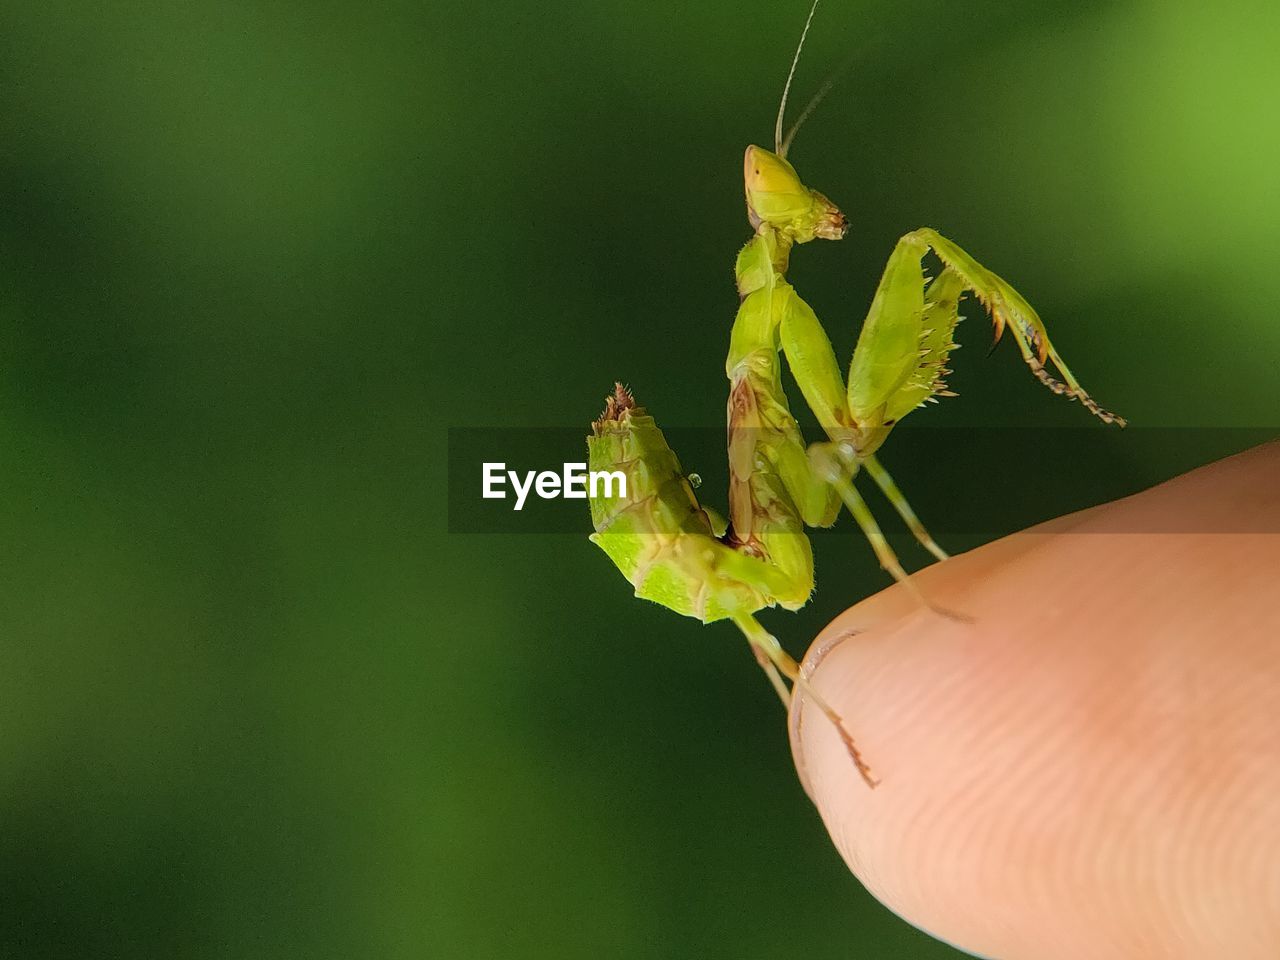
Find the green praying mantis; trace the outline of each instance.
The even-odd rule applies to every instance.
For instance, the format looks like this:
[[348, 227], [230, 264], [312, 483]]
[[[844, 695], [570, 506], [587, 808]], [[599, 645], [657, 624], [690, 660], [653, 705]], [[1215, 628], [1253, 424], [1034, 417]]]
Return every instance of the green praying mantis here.
[[[847, 230], [846, 218], [826, 196], [804, 185], [786, 154], [824, 88], [783, 136], [788, 93], [816, 7], [814, 0], [792, 61], [777, 115], [773, 151], [749, 145], [744, 158], [745, 200], [753, 234], [737, 256], [735, 270], [740, 303], [732, 328], [725, 369], [730, 383], [728, 406], [729, 513], [727, 521], [700, 504], [687, 475], [655, 422], [619, 383], [588, 437], [589, 469], [624, 473], [626, 496], [590, 498], [595, 543], [605, 551], [634, 587], [636, 595], [707, 623], [727, 619], [739, 627], [784, 705], [790, 704], [789, 680], [831, 719], [866, 784], [878, 783], [841, 718], [809, 684], [794, 661], [754, 614], [774, 605], [793, 610], [805, 605], [814, 588], [814, 559], [805, 528], [831, 526], [844, 506], [852, 514], [887, 572], [918, 594], [852, 480], [865, 469], [921, 544], [940, 561], [948, 556], [931, 537], [875, 454], [904, 416], [938, 397], [954, 396], [944, 381], [963, 295], [971, 292], [993, 320], [996, 342], [1008, 330], [1035, 377], [1054, 392], [1076, 400], [1107, 424], [1125, 421], [1096, 404], [1054, 349], [1041, 318], [1014, 288], [933, 229], [922, 228], [903, 235], [892, 252], [857, 340], [846, 382], [829, 340], [815, 313], [785, 278], [793, 247], [815, 239], [840, 240]], [[783, 359], [827, 439], [808, 446], [789, 408], [781, 378]], [[936, 278], [926, 277], [922, 260], [930, 250], [943, 265]]]

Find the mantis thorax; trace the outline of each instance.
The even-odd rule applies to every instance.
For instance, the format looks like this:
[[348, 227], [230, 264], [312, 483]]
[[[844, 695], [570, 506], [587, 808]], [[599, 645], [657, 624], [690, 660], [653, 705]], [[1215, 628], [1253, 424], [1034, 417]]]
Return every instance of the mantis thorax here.
[[738, 291], [741, 298], [768, 287], [784, 276], [789, 266], [789, 254], [794, 242], [768, 225], [762, 225], [757, 232], [739, 252], [735, 265], [735, 272]]

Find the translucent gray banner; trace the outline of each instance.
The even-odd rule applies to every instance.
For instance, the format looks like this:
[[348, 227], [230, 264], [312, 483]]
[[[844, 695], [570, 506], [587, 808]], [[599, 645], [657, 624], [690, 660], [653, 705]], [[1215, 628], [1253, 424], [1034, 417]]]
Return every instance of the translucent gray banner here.
[[[1136, 493], [1181, 473], [1280, 437], [1280, 428], [1129, 428], [1123, 431], [1098, 428], [914, 428], [903, 425], [878, 456], [934, 536], [996, 537], [1084, 508]], [[455, 534], [588, 534], [592, 530], [587, 500], [563, 496], [565, 464], [586, 464], [585, 429], [577, 426], [562, 428], [450, 428], [448, 439], [448, 530]], [[697, 495], [703, 504], [724, 513], [728, 484], [724, 428], [663, 428], [685, 471], [700, 476]], [[1244, 503], [1236, 513], [1208, 503], [1144, 521], [1140, 532], [1280, 532], [1280, 524], [1251, 513]], [[857, 480], [886, 532], [897, 532], [902, 525], [867, 477]], [[859, 535], [854, 521], [845, 516], [832, 531], [815, 531], [816, 536]], [[544, 480], [539, 491], [537, 475], [557, 474], [557, 481]]]

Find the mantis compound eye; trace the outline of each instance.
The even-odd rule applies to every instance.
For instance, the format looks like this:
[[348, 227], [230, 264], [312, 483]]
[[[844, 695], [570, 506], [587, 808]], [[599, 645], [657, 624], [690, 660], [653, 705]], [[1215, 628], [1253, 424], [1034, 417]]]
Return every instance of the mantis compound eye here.
[[752, 145], [747, 147], [744, 158], [744, 181], [747, 194], [757, 193], [790, 196], [807, 201], [809, 192], [800, 180], [793, 166], [785, 159], [766, 149]]

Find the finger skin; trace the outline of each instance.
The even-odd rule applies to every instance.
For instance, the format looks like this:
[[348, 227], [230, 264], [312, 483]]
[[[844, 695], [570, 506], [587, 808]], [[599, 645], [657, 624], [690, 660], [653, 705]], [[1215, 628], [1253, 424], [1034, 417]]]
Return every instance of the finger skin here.
[[[1270, 444], [1185, 475], [1135, 497], [1066, 517], [929, 568], [915, 578], [929, 600], [974, 618], [965, 624], [931, 614], [896, 586], [846, 611], [817, 638], [804, 663], [814, 685], [842, 715], [882, 785], [872, 791], [863, 784], [830, 723], [798, 695], [790, 718], [797, 768], [846, 864], [876, 897], [915, 925], [970, 952], [1003, 960], [1178, 958], [1274, 958], [1280, 955], [1280, 533], [1213, 533], [1212, 529], [1242, 530], [1240, 510], [1258, 518], [1258, 530], [1280, 531], [1280, 444]], [[1193, 533], [1133, 533], [1166, 518], [1195, 508], [1200, 517]]]

